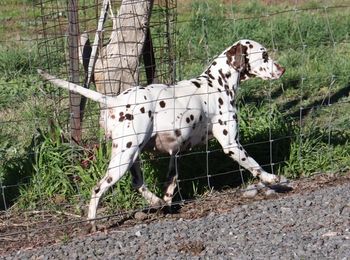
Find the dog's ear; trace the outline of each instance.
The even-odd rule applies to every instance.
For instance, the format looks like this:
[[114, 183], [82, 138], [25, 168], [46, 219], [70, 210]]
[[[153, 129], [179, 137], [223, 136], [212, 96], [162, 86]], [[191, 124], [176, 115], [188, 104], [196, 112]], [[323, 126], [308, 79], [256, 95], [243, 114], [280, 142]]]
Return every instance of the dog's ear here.
[[226, 53], [227, 60], [227, 64], [228, 64], [234, 68], [235, 70], [240, 71], [245, 70], [248, 62], [247, 53], [247, 46], [241, 45], [243, 44], [238, 43], [238, 44], [232, 46]]

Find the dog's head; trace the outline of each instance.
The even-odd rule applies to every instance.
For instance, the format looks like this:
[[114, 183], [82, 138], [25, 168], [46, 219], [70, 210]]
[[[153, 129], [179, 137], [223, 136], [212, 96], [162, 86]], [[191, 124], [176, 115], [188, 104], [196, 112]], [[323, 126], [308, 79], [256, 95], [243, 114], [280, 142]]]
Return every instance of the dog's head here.
[[258, 77], [265, 80], [272, 79], [277, 79], [281, 77], [285, 71], [285, 69], [269, 57], [269, 55], [265, 47], [257, 42], [250, 40], [241, 40], [232, 46], [225, 52], [227, 59], [227, 63], [240, 73], [241, 80], [245, 80], [252, 77]]

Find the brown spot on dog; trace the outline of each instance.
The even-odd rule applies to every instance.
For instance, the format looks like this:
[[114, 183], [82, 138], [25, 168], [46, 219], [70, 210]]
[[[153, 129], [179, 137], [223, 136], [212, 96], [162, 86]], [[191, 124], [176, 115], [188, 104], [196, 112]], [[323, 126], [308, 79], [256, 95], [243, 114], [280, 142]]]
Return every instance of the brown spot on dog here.
[[214, 66], [218, 63], [215, 61], [211, 64]]
[[190, 123], [190, 118], [187, 117], [186, 120], [187, 123]]
[[115, 115], [113, 113], [111, 116], [112, 119], [115, 119]]
[[220, 105], [223, 105], [223, 102], [222, 98], [219, 98], [218, 101]]
[[208, 74], [209, 77], [214, 80], [215, 78], [212, 74]]
[[100, 186], [96, 186], [94, 189], [95, 194], [99, 192], [100, 190]]
[[179, 129], [177, 129], [174, 131], [176, 136], [178, 137], [181, 136], [181, 130]]
[[218, 121], [220, 125], [223, 125], [223, 122], [220, 118]]
[[164, 101], [160, 101], [159, 103], [160, 107], [164, 108], [166, 104]]
[[249, 44], [249, 48], [253, 48], [254, 46], [251, 44]]
[[223, 72], [222, 73], [222, 69], [219, 69], [219, 73], [222, 78], [225, 82], [227, 82], [226, 78]]
[[218, 83], [222, 86], [223, 85], [222, 78], [220, 76], [218, 79]]
[[193, 122], [194, 118], [194, 117], [191, 113], [190, 118]]
[[144, 99], [147, 100], [147, 98], [148, 97], [144, 96]]
[[152, 112], [153, 111], [149, 110], [148, 113], [149, 118], [151, 118], [152, 114]]
[[113, 180], [113, 178], [111, 177], [109, 177], [106, 179], [107, 183], [111, 183]]
[[130, 121], [134, 119], [134, 116], [131, 114], [126, 114], [125, 117], [127, 120], [131, 120]]
[[132, 146], [132, 142], [131, 141], [127, 143], [126, 146], [128, 148], [130, 148]]
[[118, 144], [116, 143], [114, 143], [112, 144], [113, 148], [117, 148], [118, 146]]
[[169, 193], [165, 193], [165, 196], [171, 198], [173, 197], [173, 195]]
[[230, 78], [231, 76], [231, 72], [229, 71], [225, 74], [226, 78]]
[[119, 122], [123, 122], [125, 118], [125, 116], [121, 115], [119, 118]]
[[202, 121], [202, 115], [200, 115], [199, 120], [200, 121]]
[[224, 128], [223, 133], [225, 136], [228, 134], [228, 131], [225, 129]]
[[265, 50], [262, 54], [262, 58], [265, 64], [266, 63], [267, 63], [269, 58], [268, 55], [268, 54]]
[[245, 161], [247, 159], [244, 157], [240, 160]]
[[229, 151], [228, 155], [230, 156], [234, 155], [234, 152], [233, 151]]
[[192, 83], [198, 88], [202, 87], [201, 86], [199, 82], [195, 81], [191, 81], [191, 83]]
[[132, 105], [128, 104], [127, 103], [126, 108], [130, 108], [131, 106]]
[[261, 174], [261, 170], [259, 169], [255, 171], [257, 172], [257, 176], [258, 178]]
[[141, 108], [140, 109], [141, 113], [145, 113], [145, 108], [143, 107]]

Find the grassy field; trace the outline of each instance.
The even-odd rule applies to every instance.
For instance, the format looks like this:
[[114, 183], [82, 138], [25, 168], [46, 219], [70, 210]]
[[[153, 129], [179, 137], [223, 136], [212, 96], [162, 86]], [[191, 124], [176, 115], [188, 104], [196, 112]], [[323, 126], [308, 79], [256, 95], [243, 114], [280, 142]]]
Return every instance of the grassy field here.
[[[176, 79], [180, 80], [196, 76], [203, 71], [208, 62], [224, 49], [239, 39], [248, 38], [258, 41], [270, 49], [270, 53], [287, 69], [282, 79], [273, 82], [256, 79], [242, 83], [239, 93], [239, 106], [240, 138], [245, 147], [267, 170], [293, 178], [324, 172], [334, 173], [350, 170], [350, 99], [349, 95], [350, 87], [349, 73], [350, 69], [350, 6], [346, 6], [346, 1], [302, 1], [296, 6], [293, 1], [179, 1], [176, 28]], [[0, 9], [0, 22], [4, 25], [0, 29], [0, 188], [5, 186], [0, 201], [0, 210], [15, 203], [15, 207], [25, 209], [58, 207], [70, 205], [79, 215], [88, 198], [91, 188], [104, 173], [108, 162], [110, 147], [103, 140], [101, 131], [97, 127], [98, 110], [95, 104], [89, 104], [84, 129], [85, 142], [82, 146], [70, 145], [67, 130], [67, 94], [43, 83], [36, 74], [37, 67], [50, 67], [65, 73], [65, 49], [64, 40], [50, 41], [51, 46], [50, 60], [44, 59], [45, 43], [42, 39], [40, 12], [38, 1], [15, 1], [5, 0]], [[219, 189], [236, 185], [241, 182], [240, 168], [222, 153], [214, 140], [207, 147], [201, 147], [179, 158], [180, 192], [182, 198], [194, 198], [212, 187]], [[131, 188], [130, 176], [126, 176], [103, 201], [109, 210], [134, 208], [144, 206], [144, 201]], [[152, 190], [160, 193], [169, 158], [144, 153], [143, 160], [146, 180]], [[50, 21], [64, 21], [65, 17], [61, 15], [57, 18], [53, 14]], [[152, 28], [155, 32], [161, 31], [163, 27]], [[246, 180], [250, 174], [243, 173]]]

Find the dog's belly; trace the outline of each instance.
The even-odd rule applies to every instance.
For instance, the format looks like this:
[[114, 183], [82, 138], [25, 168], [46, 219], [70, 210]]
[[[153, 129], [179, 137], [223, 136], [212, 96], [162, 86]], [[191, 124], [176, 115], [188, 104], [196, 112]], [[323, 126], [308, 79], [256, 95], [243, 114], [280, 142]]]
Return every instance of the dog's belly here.
[[150, 150], [157, 151], [161, 153], [167, 153], [172, 154], [181, 151], [186, 151], [199, 144], [205, 143], [209, 139], [211, 138], [211, 129], [207, 129], [205, 124], [200, 122], [198, 123], [191, 124], [185, 127], [179, 128], [172, 130], [157, 132], [153, 135], [147, 143], [144, 148]]

